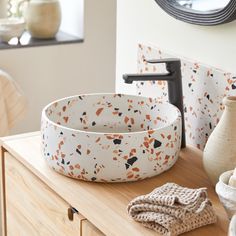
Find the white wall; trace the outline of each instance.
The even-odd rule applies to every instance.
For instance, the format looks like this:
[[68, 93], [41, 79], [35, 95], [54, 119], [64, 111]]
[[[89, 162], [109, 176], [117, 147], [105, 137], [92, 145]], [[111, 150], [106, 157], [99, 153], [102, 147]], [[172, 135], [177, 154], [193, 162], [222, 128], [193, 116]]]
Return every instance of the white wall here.
[[21, 86], [29, 100], [29, 111], [26, 118], [15, 128], [13, 133], [17, 133], [38, 130], [40, 127], [40, 117], [42, 108], [48, 103], [56, 99], [63, 97], [82, 93], [105, 92], [113, 92], [115, 89], [115, 63], [116, 19], [116, 0], [85, 0], [85, 22], [84, 26], [85, 34], [85, 38], [84, 43], [67, 45], [40, 47], [34, 48], [20, 49], [0, 50], [0, 68], [10, 73], [13, 77]]
[[141, 42], [154, 45], [158, 45], [162, 48], [175, 54], [184, 56], [223, 69], [227, 71], [236, 73], [235, 59], [236, 53], [236, 21], [225, 25], [207, 27], [191, 25], [176, 20], [168, 15], [162, 10], [159, 7], [154, 0], [119, 0], [117, 3], [117, 57], [116, 88], [117, 92], [135, 93], [134, 85], [125, 85], [122, 80], [121, 77], [123, 73], [136, 72], [137, 64], [137, 44]]
[[62, 20], [61, 23], [60, 30], [71, 34], [74, 35], [82, 37], [84, 36], [84, 31], [83, 33], [84, 27], [83, 23], [84, 15], [84, 1], [87, 1], [85, 0], [70, 0], [70, 4], [68, 4], [68, 0], [59, 0], [61, 5]]

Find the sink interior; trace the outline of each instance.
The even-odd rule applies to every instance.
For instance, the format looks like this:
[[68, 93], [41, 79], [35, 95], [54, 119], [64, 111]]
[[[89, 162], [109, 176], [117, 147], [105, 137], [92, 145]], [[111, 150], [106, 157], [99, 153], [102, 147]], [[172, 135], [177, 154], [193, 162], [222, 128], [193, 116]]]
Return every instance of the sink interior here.
[[89, 132], [106, 133], [118, 133], [139, 132], [158, 129], [172, 123], [177, 118], [178, 114], [175, 109], [170, 110], [165, 104], [157, 103], [157, 99], [146, 98], [142, 97], [116, 94], [106, 94], [102, 96], [99, 94], [95, 95], [85, 95], [74, 97], [70, 97], [66, 99], [52, 103], [48, 106], [45, 113], [48, 119], [57, 124], [67, 128], [72, 129]]

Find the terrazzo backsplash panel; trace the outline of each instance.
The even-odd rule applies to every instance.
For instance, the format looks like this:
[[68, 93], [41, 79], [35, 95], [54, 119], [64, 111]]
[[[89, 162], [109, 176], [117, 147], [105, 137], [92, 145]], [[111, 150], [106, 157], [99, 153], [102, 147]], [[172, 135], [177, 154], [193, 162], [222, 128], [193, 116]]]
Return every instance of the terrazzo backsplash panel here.
[[[228, 96], [236, 95], [236, 78], [234, 74], [226, 72], [198, 62], [170, 54], [156, 47], [139, 44], [138, 49], [138, 73], [154, 73], [165, 72], [165, 65], [156, 64], [158, 65], [149, 64], [144, 60], [153, 59], [159, 59], [176, 57], [181, 59], [183, 89], [183, 93], [185, 116], [186, 136], [187, 143], [203, 150], [209, 136], [219, 121], [220, 118], [224, 109], [222, 102], [223, 97]], [[168, 96], [167, 83], [163, 81], [157, 81], [153, 82], [137, 82], [137, 93], [140, 95], [150, 97], [156, 97], [161, 100], [168, 101]]]

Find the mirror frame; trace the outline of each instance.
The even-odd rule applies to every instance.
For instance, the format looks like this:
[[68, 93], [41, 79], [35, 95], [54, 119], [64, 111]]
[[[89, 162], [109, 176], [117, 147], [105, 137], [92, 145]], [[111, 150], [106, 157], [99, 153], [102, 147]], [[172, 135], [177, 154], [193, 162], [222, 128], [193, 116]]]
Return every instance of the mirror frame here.
[[207, 11], [209, 12], [192, 11], [188, 9], [185, 10], [184, 7], [177, 7], [166, 0], [155, 0], [156, 3], [165, 11], [171, 16], [179, 20], [189, 23], [199, 25], [209, 26], [212, 25], [217, 25], [227, 23], [232, 21], [236, 19], [236, 0], [232, 0], [228, 3], [226, 7], [218, 11], [212, 12]]

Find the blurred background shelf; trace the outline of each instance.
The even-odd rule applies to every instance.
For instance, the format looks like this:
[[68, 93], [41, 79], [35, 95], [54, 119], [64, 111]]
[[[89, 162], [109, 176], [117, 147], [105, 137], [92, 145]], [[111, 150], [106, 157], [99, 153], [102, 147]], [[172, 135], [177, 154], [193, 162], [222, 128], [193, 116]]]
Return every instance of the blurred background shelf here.
[[32, 38], [28, 32], [27, 31], [23, 33], [23, 34], [19, 40], [16, 38], [11, 39], [8, 43], [0, 42], [0, 50], [3, 49], [9, 49], [22, 48], [31, 47], [46, 46], [53, 45], [66, 44], [81, 43], [83, 42], [83, 38], [78, 37], [64, 32], [63, 31], [59, 31], [55, 37], [56, 38], [48, 39], [40, 39]]

